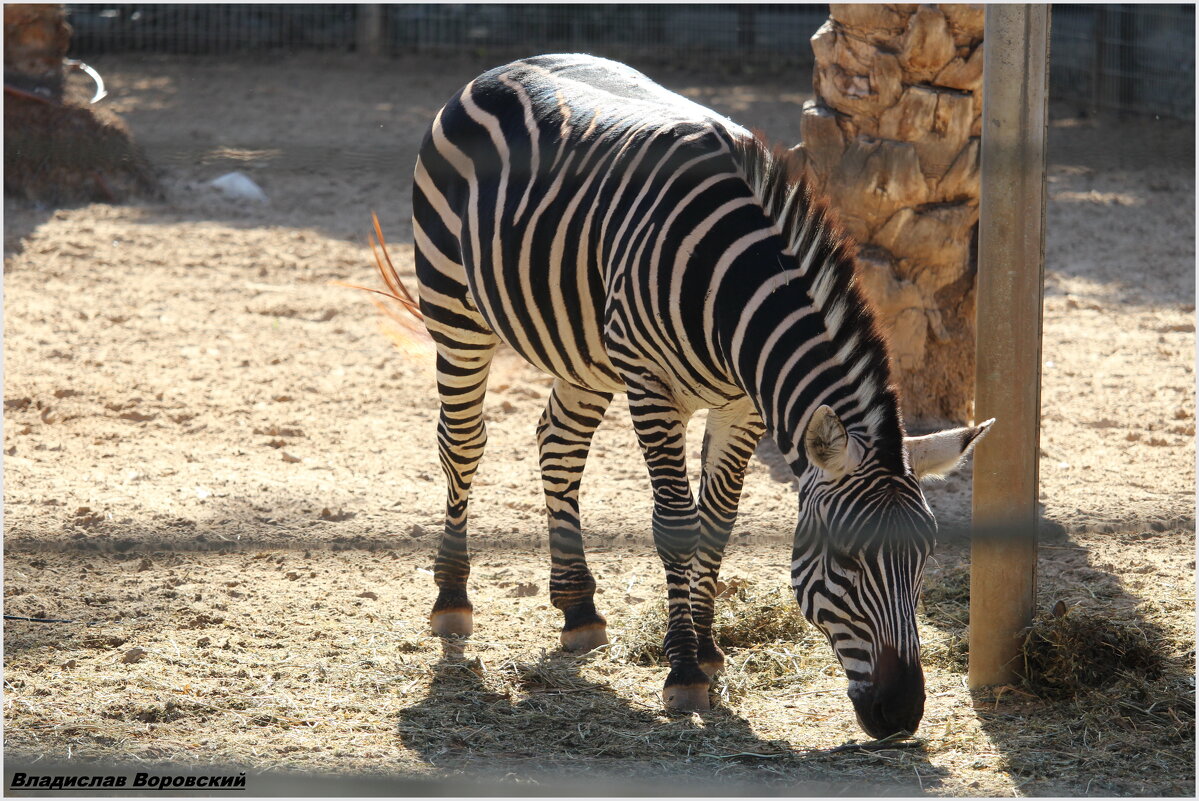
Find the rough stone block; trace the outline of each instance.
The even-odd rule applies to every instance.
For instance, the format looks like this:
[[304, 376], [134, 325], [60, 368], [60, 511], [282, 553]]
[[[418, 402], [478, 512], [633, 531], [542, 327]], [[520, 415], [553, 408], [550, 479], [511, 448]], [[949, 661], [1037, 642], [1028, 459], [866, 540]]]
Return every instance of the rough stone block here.
[[899, 62], [907, 74], [907, 79], [912, 83], [929, 82], [951, 60], [956, 56], [956, 48], [945, 17], [934, 5], [921, 5], [917, 11], [910, 17], [899, 56]]

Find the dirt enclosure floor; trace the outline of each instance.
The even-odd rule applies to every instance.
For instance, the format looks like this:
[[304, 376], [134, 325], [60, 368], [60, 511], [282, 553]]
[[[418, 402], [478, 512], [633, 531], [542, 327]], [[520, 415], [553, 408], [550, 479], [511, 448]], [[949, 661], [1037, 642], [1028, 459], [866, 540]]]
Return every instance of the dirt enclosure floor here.
[[[394, 349], [367, 297], [330, 281], [376, 285], [365, 233], [376, 209], [402, 273], [411, 280], [410, 173], [419, 139], [441, 102], [488, 63], [297, 59], [242, 63], [107, 58], [96, 64], [110, 86], [109, 107], [123, 115], [163, 176], [164, 200], [49, 211], [5, 200], [4, 496], [6, 614], [88, 621], [95, 625], [5, 622], [5, 755], [13, 761], [231, 767], [249, 772], [249, 791], [265, 791], [267, 770], [503, 782], [511, 789], [562, 786], [586, 793], [627, 786], [710, 792], [753, 783], [757, 792], [976, 795], [1192, 795], [1194, 791], [1194, 128], [1163, 120], [1093, 120], [1056, 106], [1052, 124], [1041, 470], [1045, 523], [1038, 604], [1135, 632], [1153, 670], [1119, 669], [1072, 693], [1022, 686], [974, 696], [965, 687], [966, 542], [951, 533], [969, 519], [969, 472], [927, 489], [947, 534], [930, 564], [921, 619], [929, 699], [919, 738], [900, 747], [864, 749], [835, 659], [797, 614], [781, 622], [796, 501], [789, 480], [755, 460], [723, 576], [730, 586], [720, 624], [731, 658], [710, 714], [666, 717], [658, 699], [666, 670], [656, 660], [664, 582], [648, 534], [650, 487], [620, 399], [599, 432], [582, 491], [584, 526], [613, 645], [581, 659], [557, 650], [558, 614], [547, 602], [549, 565], [533, 431], [550, 382], [509, 352], [497, 358], [487, 405], [491, 436], [472, 499], [476, 633], [459, 660], [427, 631], [433, 557], [445, 495], [434, 443], [436, 409], [430, 358]], [[663, 82], [783, 141], [794, 141], [810, 86], [657, 72]], [[267, 204], [227, 200], [206, 182], [236, 169], [250, 175], [270, 197]]]

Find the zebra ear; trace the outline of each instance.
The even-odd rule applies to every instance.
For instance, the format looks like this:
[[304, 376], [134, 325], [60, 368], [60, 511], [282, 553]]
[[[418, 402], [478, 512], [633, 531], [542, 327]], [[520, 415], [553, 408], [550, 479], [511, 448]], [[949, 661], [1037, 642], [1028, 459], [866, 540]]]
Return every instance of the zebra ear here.
[[860, 447], [857, 442], [848, 436], [844, 426], [834, 411], [827, 405], [822, 405], [813, 414], [804, 432], [804, 447], [809, 462], [835, 477], [839, 477], [854, 470], [860, 464], [862, 456]]
[[947, 430], [920, 437], [908, 437], [904, 439], [913, 472], [917, 478], [934, 477], [941, 477], [953, 471], [995, 422], [993, 418], [975, 426]]

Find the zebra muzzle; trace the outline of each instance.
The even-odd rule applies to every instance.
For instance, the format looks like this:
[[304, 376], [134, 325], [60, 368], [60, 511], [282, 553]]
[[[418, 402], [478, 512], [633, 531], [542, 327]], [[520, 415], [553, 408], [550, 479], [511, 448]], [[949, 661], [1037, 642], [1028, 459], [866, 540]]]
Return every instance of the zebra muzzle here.
[[870, 736], [880, 739], [899, 734], [914, 734], [923, 716], [925, 697], [925, 686], [922, 668], [918, 660], [907, 662], [901, 660], [894, 649], [886, 646], [880, 648], [875, 661], [872, 681], [852, 684], [849, 695], [853, 703], [859, 724]]

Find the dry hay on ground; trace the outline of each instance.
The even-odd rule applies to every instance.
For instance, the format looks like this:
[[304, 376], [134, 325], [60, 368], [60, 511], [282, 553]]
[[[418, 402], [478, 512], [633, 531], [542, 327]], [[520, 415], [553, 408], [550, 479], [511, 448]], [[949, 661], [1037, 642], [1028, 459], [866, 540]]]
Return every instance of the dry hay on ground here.
[[[561, 616], [541, 596], [495, 576], [536, 575], [545, 553], [479, 560], [478, 629], [471, 641], [448, 649], [424, 624], [378, 615], [385, 608], [426, 609], [433, 597], [422, 555], [395, 551], [280, 552], [93, 556], [83, 564], [54, 555], [9, 557], [8, 609], [23, 614], [64, 614], [53, 588], [78, 572], [81, 586], [110, 586], [114, 590], [82, 599], [102, 617], [98, 627], [9, 625], [9, 754], [20, 758], [42, 743], [69, 743], [78, 758], [224, 764], [360, 773], [388, 765], [408, 777], [510, 775], [539, 781], [624, 779], [645, 782], [684, 771], [695, 780], [795, 787], [799, 783], [826, 792], [829, 782], [861, 794], [901, 781], [906, 795], [924, 788], [945, 794], [1010, 794], [1024, 781], [1045, 788], [1085, 787], [1093, 770], [1109, 794], [1130, 791], [1145, 763], [1165, 765], [1152, 786], [1167, 794], [1186, 790], [1178, 766], [1194, 736], [1194, 716], [1175, 702], [1186, 698], [1186, 639], [1157, 638], [1163, 672], [1131, 694], [1129, 681], [1081, 689], [1067, 697], [1020, 686], [974, 697], [964, 689], [964, 670], [925, 652], [929, 699], [924, 724], [914, 741], [864, 749], [844, 689], [844, 678], [821, 635], [803, 621], [785, 584], [732, 571], [718, 609], [717, 637], [729, 656], [726, 670], [713, 682], [713, 711], [702, 715], [667, 715], [661, 708], [663, 603], [624, 553], [593, 558], [610, 622], [611, 646], [577, 657], [553, 648]], [[942, 638], [953, 617], [928, 609], [920, 615], [924, 643]], [[929, 583], [931, 598], [943, 593], [937, 572], [954, 579], [964, 569], [951, 549]], [[1101, 742], [1072, 761], [1061, 755], [1081, 738]], [[650, 597], [622, 602], [610, 592], [620, 586]], [[385, 576], [415, 575], [415, 593]]]
[[4, 136], [4, 183], [6, 195], [47, 206], [68, 205], [94, 201], [114, 203], [137, 197], [160, 197], [157, 180], [125, 123], [112, 110], [88, 102], [94, 90], [81, 75], [65, 73], [69, 64], [64, 59], [70, 46], [71, 30], [64, 7], [56, 4], [7, 4], [4, 9]]
[[158, 183], [147, 160], [134, 141], [128, 128], [116, 115], [76, 98], [60, 102], [5, 94], [5, 193], [36, 203], [52, 206], [94, 202], [122, 202], [139, 197], [156, 197], [159, 193]]
[[937, 566], [927, 569], [921, 596], [921, 605], [926, 619], [931, 623], [930, 634], [922, 636], [922, 659], [925, 665], [932, 665], [957, 673], [964, 673], [968, 666], [969, 567], [959, 565], [946, 568]]
[[1023, 645], [1024, 681], [1032, 690], [1055, 697], [1070, 697], [1091, 688], [1104, 688], [1122, 679], [1153, 680], [1162, 677], [1165, 658], [1161, 633], [1124, 621], [1093, 613], [1071, 610], [1059, 614], [1055, 611], [1038, 617], [1029, 629]]
[[[1047, 556], [1043, 552], [1038, 606], [1044, 609], [1025, 633], [1018, 682], [975, 694], [976, 710], [994, 733], [1006, 729], [1014, 759], [1011, 768], [1025, 776], [1064, 775], [1068, 764], [1085, 778], [1084, 791], [1092, 786], [1107, 795], [1129, 792], [1110, 784], [1112, 775], [1141, 775], [1168, 782], [1154, 792], [1164, 795], [1189, 794], [1193, 785], [1193, 762], [1188, 758], [1195, 746], [1194, 632], [1163, 623], [1159, 602], [1130, 603], [1126, 591], [1106, 573], [1101, 581], [1082, 586], [1060, 583], [1063, 575], [1100, 575], [1087, 568], [1071, 568], [1068, 560], [1046, 569]], [[931, 571], [923, 592], [924, 616], [931, 625], [924, 633], [923, 661], [927, 669], [952, 671], [964, 677], [968, 666], [969, 565], [959, 564]], [[956, 742], [968, 754], [970, 734], [956, 731], [945, 736], [948, 747]], [[1051, 599], [1082, 590], [1089, 598], [1073, 606]]]

